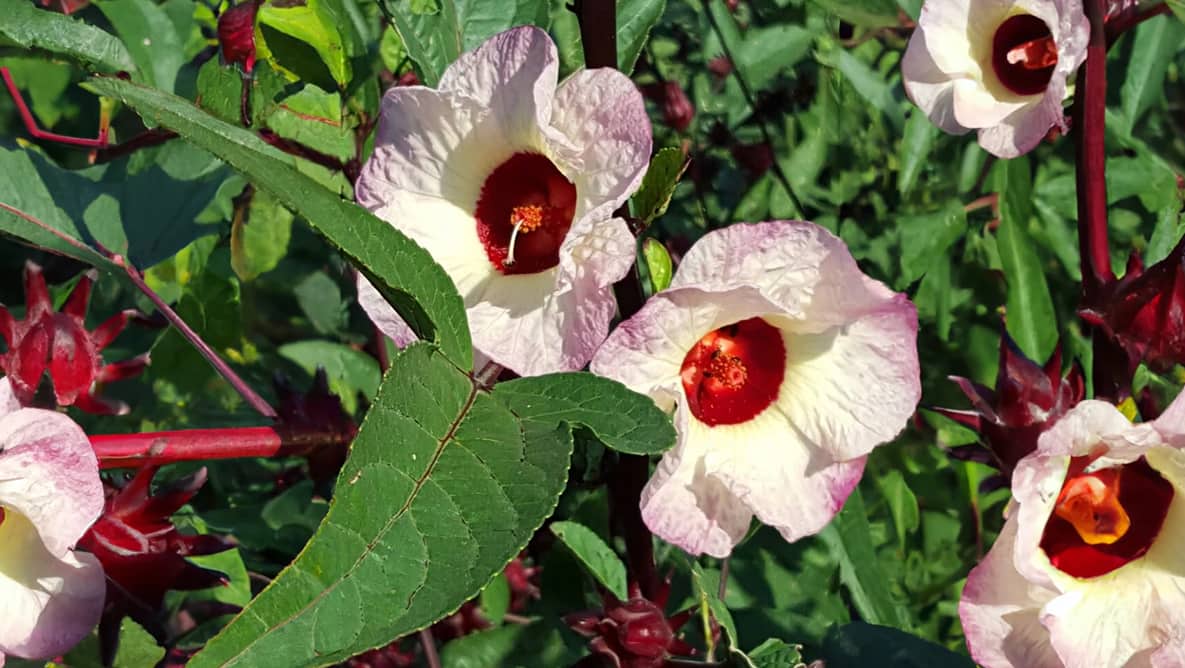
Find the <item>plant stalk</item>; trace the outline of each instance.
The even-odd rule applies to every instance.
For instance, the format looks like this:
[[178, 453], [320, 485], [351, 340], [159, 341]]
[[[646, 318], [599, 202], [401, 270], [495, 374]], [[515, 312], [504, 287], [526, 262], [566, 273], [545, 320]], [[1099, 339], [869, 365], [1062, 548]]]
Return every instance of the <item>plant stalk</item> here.
[[128, 434], [92, 435], [89, 439], [103, 469], [155, 466], [184, 461], [301, 455], [319, 447], [348, 445], [350, 434], [318, 429], [302, 429], [268, 426], [201, 429]]

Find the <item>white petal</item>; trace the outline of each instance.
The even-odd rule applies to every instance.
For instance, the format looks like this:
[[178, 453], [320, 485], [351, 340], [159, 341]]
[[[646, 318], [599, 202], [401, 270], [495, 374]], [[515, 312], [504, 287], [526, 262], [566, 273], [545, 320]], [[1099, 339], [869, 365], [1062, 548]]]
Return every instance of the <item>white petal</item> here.
[[706, 475], [717, 480], [764, 523], [777, 529], [786, 540], [792, 542], [821, 531], [840, 510], [863, 473], [865, 461], [863, 457], [837, 462], [801, 434], [796, 427], [775, 409], [770, 408], [744, 423], [710, 427], [692, 418], [686, 439], [700, 441]]
[[680, 441], [676, 447], [666, 453], [642, 493], [641, 506], [643, 520], [654, 534], [693, 555], [707, 554], [719, 558], [726, 558], [747, 533], [753, 514], [749, 508], [727, 490], [720, 480], [706, 475], [703, 458], [705, 449], [711, 445], [702, 439], [690, 438], [687, 411], [682, 408], [676, 418]]
[[787, 355], [785, 378], [776, 404], [805, 439], [836, 461], [848, 460], [866, 455], [876, 446], [892, 439], [905, 427], [920, 398], [920, 375], [916, 345], [917, 319], [913, 306], [902, 296], [880, 310], [820, 333], [796, 333], [792, 322], [782, 331]]
[[104, 506], [104, 495], [98, 472], [97, 460], [86, 435], [79, 426], [63, 414], [39, 409], [22, 409], [0, 418], [0, 505], [26, 517], [35, 527], [48, 551], [57, 557], [65, 554], [99, 516]]
[[998, 94], [991, 91], [981, 82], [968, 79], [961, 79], [954, 82], [953, 103], [954, 116], [960, 125], [970, 128], [988, 128], [998, 124], [1019, 110], [1029, 106], [1035, 106], [1041, 98], [1031, 96], [1019, 98], [1000, 90]]
[[369, 281], [362, 274], [358, 274], [356, 282], [358, 302], [374, 324], [382, 333], [391, 338], [396, 347], [402, 348], [417, 340], [417, 337], [404, 320]]
[[1052, 117], [1044, 105], [1035, 105], [1021, 108], [991, 126], [980, 129], [977, 142], [987, 151], [1000, 158], [1012, 158], [1025, 154], [1038, 146], [1055, 124], [1064, 125], [1060, 102], [1055, 113]]
[[0, 378], [0, 418], [21, 408], [21, 404], [17, 399], [12, 389], [10, 380], [6, 377]]
[[954, 116], [954, 80], [939, 69], [930, 54], [926, 42], [924, 31], [915, 29], [901, 62], [902, 77], [905, 89], [909, 97], [934, 124], [947, 133], [956, 134], [964, 134], [970, 130], [958, 123]]
[[373, 153], [364, 165], [355, 190], [356, 202], [397, 226], [401, 223], [380, 212], [397, 194], [409, 192], [441, 199], [470, 214], [474, 211], [483, 183], [493, 170], [517, 151], [531, 150], [530, 146], [512, 142], [503, 137], [492, 112], [478, 103], [457, 94], [416, 87], [393, 87], [385, 94]]
[[614, 69], [579, 70], [563, 82], [557, 91], [551, 124], [563, 141], [554, 144], [554, 154], [576, 186], [578, 197], [576, 218], [587, 216], [599, 220], [606, 219], [638, 188], [646, 171], [652, 148], [651, 126], [640, 91], [627, 76]]
[[494, 361], [522, 376], [536, 375], [578, 369], [562, 356], [563, 338], [559, 326], [559, 306], [556, 302], [555, 287], [557, 269], [531, 274], [507, 275], [497, 274], [487, 282], [485, 290], [468, 310], [474, 347], [490, 357]]
[[925, 2], [922, 7], [918, 23], [918, 30], [925, 32], [928, 49], [937, 67], [950, 76], [980, 78], [986, 42], [989, 57], [991, 38], [999, 21], [999, 0], [945, 0], [940, 2]]
[[1055, 596], [1056, 592], [1033, 585], [1023, 578], [1013, 566], [1013, 555], [1016, 544], [1016, 522], [1014, 518], [1007, 522], [988, 554], [969, 574], [959, 605], [959, 614], [970, 652], [975, 661], [986, 668], [1061, 668], [1062, 664], [1049, 641], [1049, 634], [1039, 621], [1040, 608]]
[[6, 654], [30, 658], [50, 658], [65, 652], [87, 635], [98, 622], [103, 607], [106, 584], [102, 568], [92, 555], [68, 551], [61, 555], [48, 552], [28, 518], [9, 510], [0, 526], [0, 657]]
[[489, 110], [498, 127], [498, 134], [505, 143], [516, 146], [537, 146], [541, 140], [540, 128], [544, 127], [552, 115], [552, 101], [557, 89], [558, 58], [555, 46], [546, 32], [534, 26], [521, 26], [495, 35], [473, 50], [463, 54], [443, 73], [438, 89], [463, 95]]

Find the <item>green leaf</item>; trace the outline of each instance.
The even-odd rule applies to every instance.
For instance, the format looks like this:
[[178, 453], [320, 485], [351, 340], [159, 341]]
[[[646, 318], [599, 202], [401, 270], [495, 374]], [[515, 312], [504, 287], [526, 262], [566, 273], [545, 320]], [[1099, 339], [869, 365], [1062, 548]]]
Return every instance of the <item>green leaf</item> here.
[[128, 50], [121, 41], [114, 36], [98, 28], [56, 12], [36, 8], [33, 3], [22, 0], [0, 0], [0, 12], [5, 17], [0, 23], [0, 46], [13, 46], [41, 51], [71, 59], [92, 70], [112, 73], [121, 71], [136, 72], [136, 64]]
[[579, 560], [598, 582], [620, 600], [624, 601], [628, 599], [626, 572], [624, 564], [614, 552], [595, 532], [576, 522], [562, 521], [550, 524], [550, 530]]
[[1115, 129], [1125, 135], [1131, 135], [1134, 128], [1148, 108], [1158, 101], [1164, 99], [1164, 82], [1168, 67], [1185, 39], [1185, 25], [1166, 16], [1155, 18], [1145, 22], [1137, 27], [1132, 38], [1132, 50], [1120, 92], [1122, 125]]
[[866, 63], [845, 49], [837, 48], [826, 53], [825, 58], [846, 77], [858, 94], [862, 97], [875, 109], [883, 113], [890, 121], [894, 129], [900, 131], [904, 124], [904, 114], [894, 87], [889, 84], [882, 75], [875, 71]]
[[861, 493], [857, 487], [850, 495], [843, 508], [819, 536], [834, 554], [838, 556], [840, 564], [840, 580], [850, 593], [854, 606], [865, 621], [906, 629], [910, 626], [906, 612], [894, 597], [889, 587], [889, 581], [876, 554]]
[[1159, 211], [1154, 229], [1146, 247], [1143, 260], [1148, 267], [1167, 257], [1180, 240], [1185, 232], [1185, 226], [1182, 225], [1179, 205], [1170, 205]]
[[997, 243], [1008, 287], [1007, 293], [1006, 324], [1009, 333], [1029, 358], [1036, 360], [1046, 360], [1052, 352], [1058, 338], [1055, 313], [1041, 262], [1027, 229], [1032, 209], [1032, 179], [1028, 160], [1023, 157], [996, 163], [996, 187], [999, 194], [1000, 222], [997, 234]]
[[451, 668], [536, 668], [540, 666], [571, 666], [588, 653], [583, 643], [577, 644], [573, 639], [574, 634], [566, 627], [560, 628], [558, 624], [538, 621], [528, 624], [510, 624], [487, 630], [469, 634], [446, 643], [440, 650], [441, 665]]
[[309, 72], [307, 64], [302, 62], [299, 45], [290, 44], [290, 39], [311, 47], [334, 81], [343, 88], [351, 81], [352, 72], [342, 35], [337, 27], [342, 21], [328, 0], [302, 0], [298, 2], [280, 4], [271, 2], [262, 4], [257, 15], [259, 34], [264, 36], [260, 55], [285, 69], [294, 70], [302, 79], [318, 81], [321, 77]]
[[649, 238], [643, 243], [642, 251], [648, 271], [653, 292], [659, 292], [669, 287], [673, 276], [672, 261], [669, 253], [661, 242], [653, 238]]
[[748, 659], [754, 668], [795, 668], [802, 665], [801, 646], [788, 644], [778, 639], [770, 638], [748, 653]]
[[702, 615], [704, 610], [710, 611], [711, 615], [724, 631], [731, 652], [739, 652], [740, 645], [737, 628], [730, 611], [724, 602], [718, 595], [718, 577], [708, 577], [703, 568], [697, 561], [691, 561], [692, 584]]
[[631, 206], [634, 216], [640, 219], [645, 227], [666, 212], [679, 181], [691, 162], [679, 148], [667, 147], [658, 151], [651, 161], [640, 187], [631, 200]]
[[422, 340], [435, 340], [445, 356], [464, 370], [472, 367], [472, 352], [465, 308], [450, 278], [423, 249], [391, 226], [353, 203], [346, 202], [294, 168], [294, 158], [269, 147], [250, 131], [221, 122], [181, 98], [116, 79], [98, 78], [86, 84], [102, 94], [117, 97], [152, 122], [169, 127], [200, 148], [210, 151], [250, 178], [259, 187], [270, 192], [290, 210], [304, 218], [348, 257], [379, 289]]
[[814, 3], [837, 15], [841, 19], [851, 24], [869, 28], [892, 26], [898, 25], [898, 7], [894, 0], [813, 0]]
[[173, 92], [178, 72], [185, 61], [184, 40], [163, 8], [150, 0], [103, 0], [95, 3], [111, 23], [128, 49], [137, 66], [137, 79], [149, 85], [169, 92]]
[[242, 76], [232, 67], [223, 67], [217, 59], [211, 59], [202, 66], [198, 73], [197, 84], [199, 103], [203, 109], [223, 120], [235, 125], [241, 124], [241, 104], [242, 90], [245, 83], [250, 87], [248, 92], [251, 121], [253, 126], [263, 124], [274, 112], [277, 106], [275, 99], [282, 91], [286, 84], [284, 77], [265, 61], [258, 61], [251, 78], [245, 82]]
[[935, 140], [939, 131], [920, 109], [915, 108], [910, 113], [910, 117], [906, 124], [900, 150], [901, 167], [898, 173], [897, 182], [898, 192], [906, 198], [912, 190], [922, 169], [926, 165]]
[[243, 213], [237, 212], [232, 221], [230, 246], [232, 268], [241, 280], [249, 281], [275, 268], [287, 253], [294, 216], [268, 193], [256, 191], [252, 194], [250, 204]]
[[408, 54], [417, 64], [425, 85], [435, 86], [446, 68], [462, 53], [473, 49], [490, 37], [514, 26], [535, 25], [546, 28], [548, 23], [548, 3], [543, 0], [502, 0], [498, 2], [479, 0], [434, 0], [429, 4], [412, 0], [380, 0], [385, 12], [391, 19], [403, 42]]
[[519, 419], [449, 362], [430, 344], [416, 343], [394, 358], [378, 396], [367, 414], [337, 483], [335, 495], [324, 522], [304, 550], [230, 625], [189, 662], [191, 668], [227, 667], [280, 668], [329, 665], [429, 625], [452, 611], [486, 585], [524, 545], [554, 508], [565, 483], [572, 442], [570, 430], [553, 419]]
[[325, 273], [318, 271], [307, 276], [295, 286], [294, 293], [300, 307], [318, 333], [328, 335], [342, 332], [348, 323], [348, 306], [337, 283]]
[[639, 56], [653, 27], [661, 17], [666, 6], [666, 0], [622, 0], [616, 3], [617, 51], [618, 69], [627, 74], [632, 73]]
[[516, 416], [534, 420], [552, 420], [586, 428], [608, 447], [618, 451], [633, 454], [658, 454], [670, 448], [675, 443], [675, 432], [670, 420], [649, 398], [632, 391], [615, 381], [585, 372], [568, 372], [516, 379], [496, 385], [493, 392]]
[[880, 668], [930, 668], [938, 666], [945, 668], [974, 668], [975, 664], [965, 657], [913, 635], [892, 628], [859, 622], [855, 622], [842, 626], [833, 627], [828, 633], [823, 646], [822, 657], [828, 668], [864, 668], [871, 665]]
[[357, 409], [357, 394], [362, 393], [368, 400], [374, 397], [380, 383], [381, 373], [375, 358], [368, 354], [337, 342], [312, 340], [285, 344], [276, 351], [283, 357], [297, 364], [311, 376], [318, 367], [325, 369], [330, 385], [330, 389], [342, 399], [344, 408], [351, 413]]
[[903, 289], [926, 274], [945, 259], [951, 246], [965, 234], [967, 229], [966, 214], [961, 203], [953, 199], [939, 211], [923, 215], [902, 217], [899, 222], [901, 253], [900, 257], [901, 273], [897, 286]]
[[154, 665], [164, 657], [165, 651], [148, 632], [129, 618], [124, 618], [120, 626], [118, 651], [112, 668], [141, 668]]
[[485, 618], [493, 625], [500, 625], [509, 609], [512, 597], [509, 582], [504, 573], [497, 576], [482, 589], [479, 599], [481, 610]]
[[918, 502], [916, 497], [899, 470], [893, 469], [877, 478], [876, 482], [889, 507], [897, 534], [899, 547], [905, 549], [907, 536], [918, 528], [920, 519]]

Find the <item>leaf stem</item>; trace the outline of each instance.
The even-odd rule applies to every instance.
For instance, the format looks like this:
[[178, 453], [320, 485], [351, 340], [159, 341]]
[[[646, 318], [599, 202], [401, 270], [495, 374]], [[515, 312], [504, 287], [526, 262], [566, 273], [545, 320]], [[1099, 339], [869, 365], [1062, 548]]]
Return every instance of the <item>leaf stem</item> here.
[[[649, 458], [644, 456], [621, 454], [617, 459], [615, 471], [609, 475], [610, 509], [611, 516], [620, 521], [624, 532], [629, 568], [644, 597], [651, 599], [659, 592], [659, 581], [655, 564], [652, 534], [642, 519], [640, 504], [641, 492], [649, 477]], [[573, 7], [579, 21], [586, 68], [617, 67], [616, 30], [616, 4], [614, 0], [576, 0]], [[628, 319], [642, 307], [644, 296], [636, 261], [625, 278], [613, 286], [622, 320]], [[624, 205], [614, 214], [628, 219], [628, 207]]]
[[13, 100], [27, 132], [36, 139], [55, 142], [62, 144], [90, 148], [102, 148], [107, 146], [106, 130], [96, 139], [76, 137], [58, 134], [40, 129], [28, 106], [13, 79], [8, 67], [0, 67], [0, 76]]
[[[724, 55], [732, 65], [731, 74], [735, 78], [748, 105], [755, 119], [763, 140], [773, 152], [775, 144], [763, 118], [759, 114], [755, 96], [751, 88], [741, 72], [738, 61], [736, 60], [711, 8], [707, 7], [705, 13], [720, 42]], [[805, 217], [805, 211], [778, 159], [775, 155], [771, 163], [771, 169], [800, 217]]]
[[441, 668], [442, 664], [436, 646], [435, 641], [430, 628], [426, 628], [419, 631], [419, 635], [425, 656], [425, 660], [429, 668]]
[[146, 283], [138, 270], [127, 262], [122, 256], [101, 248], [99, 249], [116, 265], [123, 269], [131, 281], [154, 305], [160, 312], [179, 332], [243, 398], [251, 407], [265, 417], [275, 419], [277, 414], [274, 408], [248, 385], [201, 337], [198, 333], [194, 330]]
[[184, 461], [257, 457], [291, 456], [304, 454], [318, 447], [347, 445], [351, 438], [350, 434], [326, 429], [299, 429], [280, 426], [260, 426], [185, 430], [128, 434], [96, 435], [89, 437], [102, 469], [155, 466]]

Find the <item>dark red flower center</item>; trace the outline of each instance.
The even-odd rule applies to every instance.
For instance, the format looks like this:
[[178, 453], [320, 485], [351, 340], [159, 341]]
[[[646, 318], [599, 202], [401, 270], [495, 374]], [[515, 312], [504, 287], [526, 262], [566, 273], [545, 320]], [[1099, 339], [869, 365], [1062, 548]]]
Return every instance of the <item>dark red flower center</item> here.
[[558, 264], [560, 247], [572, 223], [577, 197], [575, 186], [565, 178], [550, 160], [541, 154], [520, 152], [515, 154], [492, 171], [484, 183], [477, 204], [475, 214], [478, 236], [491, 263], [503, 274], [530, 274], [550, 269]]
[[1051, 78], [1058, 60], [1057, 48], [1048, 25], [1038, 17], [1026, 14], [1009, 17], [997, 29], [993, 37], [992, 54], [992, 63], [995, 73], [1002, 84], [1011, 91], [1020, 95], [1032, 95], [1044, 92]]
[[1074, 457], [1071, 462], [1066, 478], [1042, 537], [1041, 546], [1054, 566], [1073, 577], [1087, 578], [1101, 576], [1145, 554], [1159, 534], [1174, 494], [1173, 486], [1148, 464], [1144, 458], [1121, 466], [1088, 473], [1084, 471], [1094, 457]]
[[779, 330], [760, 318], [751, 318], [715, 330], [702, 337], [685, 356], [681, 370], [681, 377], [690, 410], [695, 417], [710, 426], [742, 423], [753, 418], [769, 406], [776, 398], [785, 374], [786, 349]]

